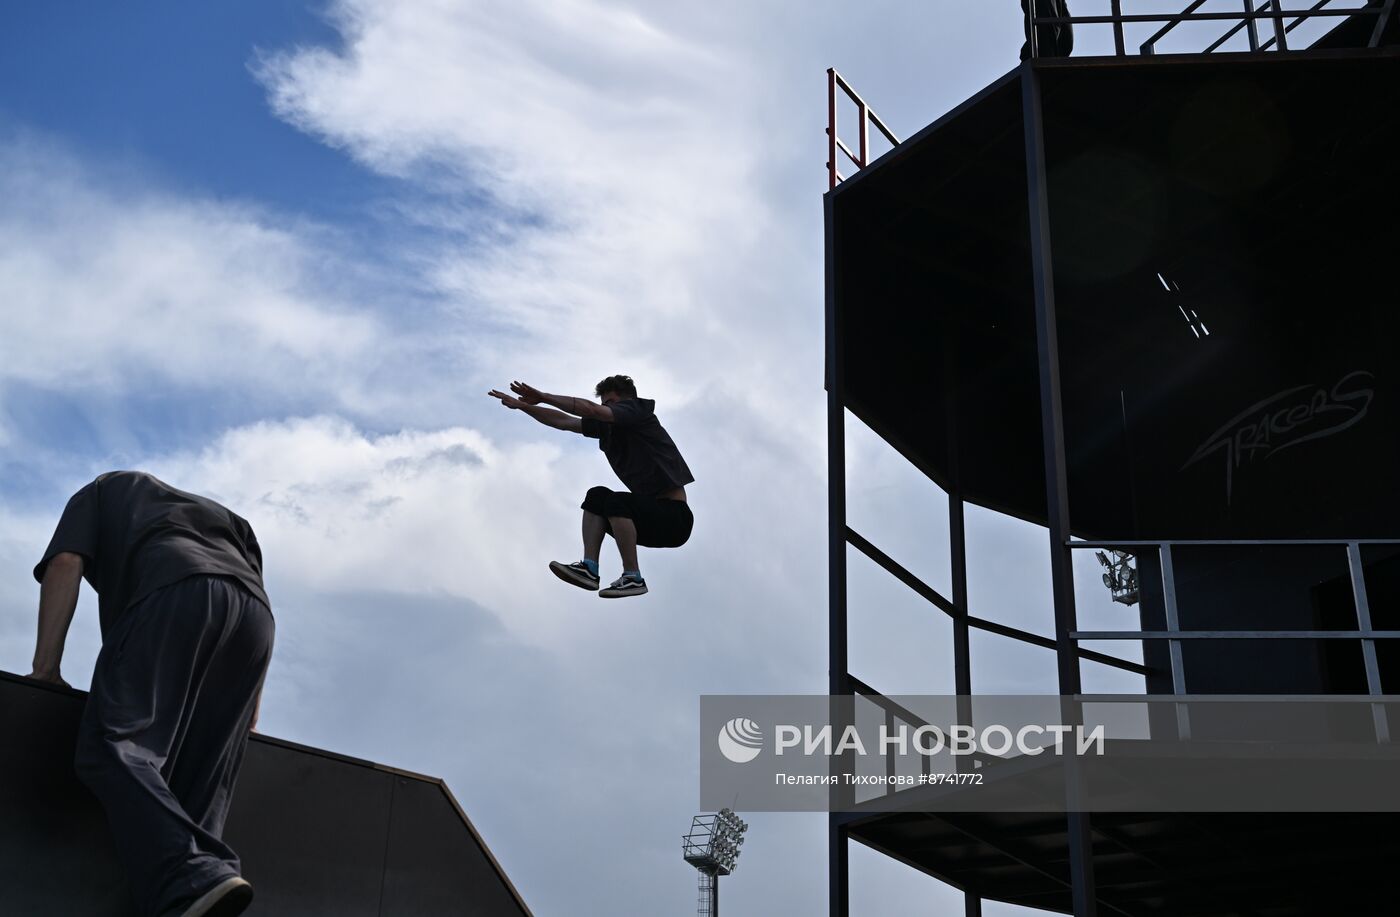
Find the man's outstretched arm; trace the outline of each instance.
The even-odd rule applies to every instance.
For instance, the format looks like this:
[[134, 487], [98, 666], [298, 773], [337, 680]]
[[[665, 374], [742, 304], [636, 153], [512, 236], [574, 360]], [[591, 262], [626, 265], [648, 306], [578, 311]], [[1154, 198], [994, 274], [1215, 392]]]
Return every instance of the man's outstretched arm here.
[[76, 606], [83, 569], [83, 557], [75, 553], [63, 552], [52, 557], [45, 568], [40, 593], [37, 639], [31, 678], [67, 686], [61, 675], [61, 662], [67, 635]]
[[536, 404], [529, 404], [522, 400], [492, 389], [489, 395], [499, 400], [504, 407], [524, 412], [546, 426], [574, 433], [582, 433], [582, 421], [580, 417], [574, 416]]
[[600, 404], [587, 398], [546, 393], [524, 383], [516, 381], [511, 383], [511, 389], [524, 404], [531, 405], [543, 403], [554, 406], [574, 416], [594, 418], [606, 422], [614, 422], [614, 417], [611, 407]]

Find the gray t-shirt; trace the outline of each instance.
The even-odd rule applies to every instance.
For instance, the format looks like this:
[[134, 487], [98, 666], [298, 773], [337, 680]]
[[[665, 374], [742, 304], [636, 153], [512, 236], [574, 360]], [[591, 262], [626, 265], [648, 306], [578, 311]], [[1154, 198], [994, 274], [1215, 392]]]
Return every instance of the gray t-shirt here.
[[614, 420], [610, 423], [594, 418], [582, 418], [582, 431], [585, 436], [597, 439], [613, 470], [631, 492], [645, 496], [657, 496], [693, 482], [694, 478], [674, 442], [654, 414], [655, 401], [650, 399], [630, 398], [617, 401], [610, 405]]
[[70, 498], [43, 558], [34, 569], [35, 579], [41, 582], [47, 565], [56, 554], [70, 552], [84, 557], [84, 577], [98, 594], [101, 627], [104, 637], [128, 608], [158, 589], [198, 574], [234, 577], [262, 602], [269, 603], [263, 587], [261, 549], [249, 523], [211, 499], [178, 490], [143, 472], [115, 471], [100, 475]]

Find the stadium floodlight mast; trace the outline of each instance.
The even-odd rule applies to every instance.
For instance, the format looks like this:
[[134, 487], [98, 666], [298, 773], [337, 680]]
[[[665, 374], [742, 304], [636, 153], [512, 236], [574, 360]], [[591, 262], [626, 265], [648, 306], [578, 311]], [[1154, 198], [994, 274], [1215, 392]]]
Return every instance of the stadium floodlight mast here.
[[1118, 550], [1110, 550], [1107, 555], [1102, 551], [1096, 551], [1096, 558], [1106, 570], [1102, 577], [1103, 583], [1109, 590], [1113, 602], [1129, 605], [1137, 604], [1139, 600], [1139, 588], [1138, 571], [1133, 565], [1133, 554]]
[[689, 833], [683, 837], [683, 859], [697, 869], [699, 876], [699, 890], [698, 913], [701, 917], [718, 917], [718, 878], [734, 872], [749, 825], [728, 808], [723, 808], [718, 813], [694, 815]]

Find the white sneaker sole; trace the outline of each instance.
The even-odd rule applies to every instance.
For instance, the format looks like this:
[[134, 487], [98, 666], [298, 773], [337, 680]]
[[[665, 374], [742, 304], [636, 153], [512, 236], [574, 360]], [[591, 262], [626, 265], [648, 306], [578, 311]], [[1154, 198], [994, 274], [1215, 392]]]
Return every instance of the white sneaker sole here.
[[253, 888], [246, 880], [235, 876], [224, 880], [194, 901], [179, 917], [235, 917], [246, 909], [253, 899]]
[[635, 587], [622, 590], [617, 590], [610, 588], [601, 590], [598, 597], [613, 599], [644, 595], [648, 592], [647, 586], [643, 584], [639, 587]]
[[548, 568], [560, 579], [567, 583], [589, 591], [599, 591], [599, 582], [581, 576], [567, 565], [556, 561], [551, 561]]

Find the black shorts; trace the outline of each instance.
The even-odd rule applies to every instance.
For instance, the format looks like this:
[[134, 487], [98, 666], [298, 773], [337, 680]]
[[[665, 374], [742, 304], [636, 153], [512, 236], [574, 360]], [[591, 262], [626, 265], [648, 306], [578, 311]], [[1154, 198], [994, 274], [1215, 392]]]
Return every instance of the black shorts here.
[[[685, 501], [648, 497], [628, 492], [616, 492], [601, 486], [588, 490], [581, 508], [604, 517], [623, 517], [632, 519], [637, 531], [638, 545], [657, 548], [679, 547], [689, 539], [693, 525], [693, 515]], [[612, 533], [611, 523], [606, 523], [608, 534]]]

